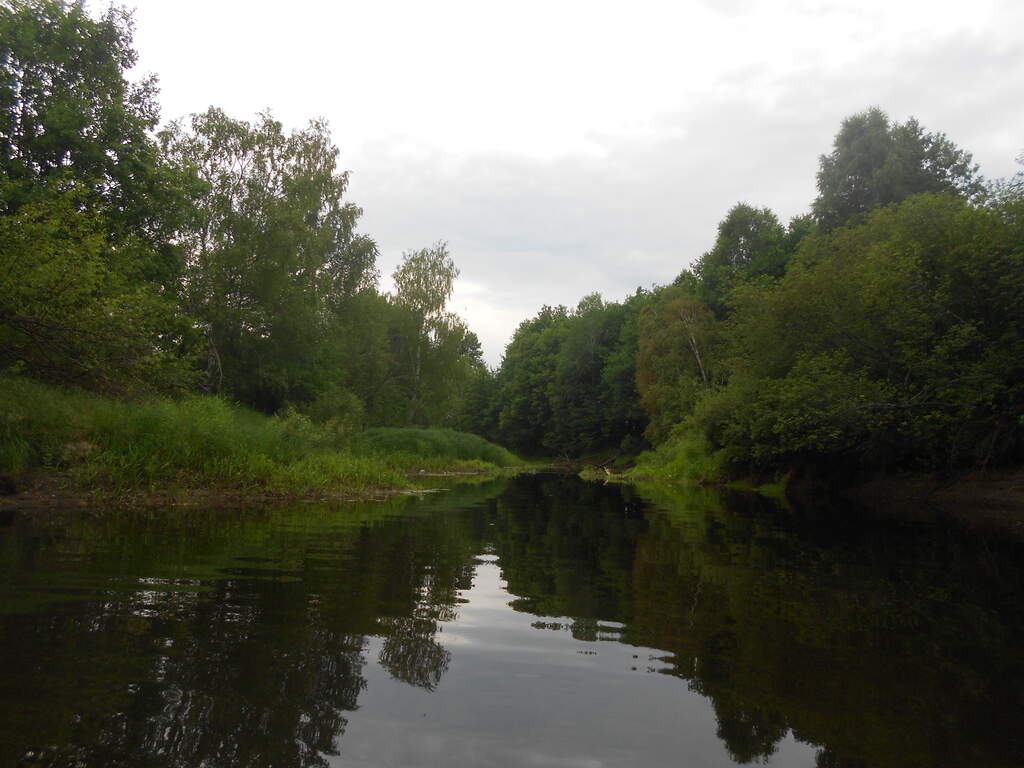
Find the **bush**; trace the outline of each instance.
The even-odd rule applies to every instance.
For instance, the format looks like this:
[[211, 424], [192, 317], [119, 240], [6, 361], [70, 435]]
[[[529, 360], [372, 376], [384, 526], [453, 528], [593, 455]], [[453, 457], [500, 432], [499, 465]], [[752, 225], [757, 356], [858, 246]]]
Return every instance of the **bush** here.
[[668, 439], [654, 450], [641, 454], [634, 469], [630, 473], [631, 478], [637, 480], [669, 481], [692, 484], [703, 484], [720, 481], [724, 476], [726, 457], [721, 451], [714, 452], [709, 442], [689, 424], [685, 423], [676, 427]]

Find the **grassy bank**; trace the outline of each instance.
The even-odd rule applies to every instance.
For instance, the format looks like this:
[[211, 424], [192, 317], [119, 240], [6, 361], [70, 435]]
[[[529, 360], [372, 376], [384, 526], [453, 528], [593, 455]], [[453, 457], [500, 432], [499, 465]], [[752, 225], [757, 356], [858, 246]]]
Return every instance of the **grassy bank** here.
[[405, 466], [429, 470], [446, 469], [454, 462], [474, 466], [511, 466], [519, 463], [517, 457], [504, 448], [476, 435], [449, 429], [395, 428], [372, 428], [356, 435], [349, 441], [349, 448], [358, 455], [382, 457]]
[[697, 433], [679, 431], [655, 449], [640, 454], [631, 468], [612, 468], [610, 473], [597, 466], [585, 466], [580, 475], [583, 480], [626, 483], [641, 485], [675, 487], [694, 487], [717, 486], [734, 490], [747, 491], [784, 500], [786, 495], [785, 486], [787, 478], [781, 477], [765, 482], [765, 478], [738, 477], [729, 473], [723, 452], [713, 452], [707, 442]]
[[695, 485], [725, 483], [726, 475], [724, 463], [720, 454], [714, 454], [705, 439], [693, 432], [674, 435], [654, 450], [643, 453], [638, 459], [636, 465], [628, 474], [632, 480], [654, 482], [665, 482]]
[[51, 387], [19, 377], [0, 377], [0, 474], [18, 489], [58, 478], [61, 484], [72, 489], [122, 491], [209, 488], [294, 494], [406, 487], [406, 473], [417, 471], [457, 471], [491, 469], [515, 463], [514, 455], [475, 436], [444, 430], [373, 430], [348, 440], [298, 414], [270, 418], [215, 397], [195, 396], [178, 400], [154, 399], [141, 402], [120, 402], [90, 394]]
[[730, 471], [723, 452], [714, 453], [699, 435], [680, 432], [655, 449], [640, 455], [633, 469], [609, 475], [598, 467], [587, 467], [579, 474], [586, 480], [633, 484], [649, 493], [654, 489], [670, 490], [703, 488], [749, 492], [775, 499], [792, 508], [810, 510], [832, 507], [843, 509], [845, 514], [882, 514], [904, 518], [943, 516], [1024, 536], [1024, 468], [1004, 467], [989, 470], [955, 473], [885, 470], [856, 474], [843, 467], [799, 466], [784, 474], [740, 475]]

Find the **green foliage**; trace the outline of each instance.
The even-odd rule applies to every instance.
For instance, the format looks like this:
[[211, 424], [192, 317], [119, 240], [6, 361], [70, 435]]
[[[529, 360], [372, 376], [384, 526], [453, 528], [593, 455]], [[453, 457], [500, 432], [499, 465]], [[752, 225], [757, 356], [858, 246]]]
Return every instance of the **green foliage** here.
[[[400, 315], [392, 303], [374, 289], [366, 288], [332, 310], [327, 331], [317, 350], [312, 389], [317, 392], [316, 399], [323, 393], [332, 398], [343, 391], [349, 392], [360, 401], [363, 412], [359, 425], [384, 425], [403, 424], [408, 412], [407, 393], [400, 376], [397, 344]], [[300, 405], [301, 410], [312, 413], [312, 405]]]
[[874, 107], [845, 119], [830, 154], [821, 156], [817, 180], [819, 194], [812, 206], [814, 215], [823, 229], [830, 230], [878, 206], [898, 202], [912, 195], [927, 192], [952, 192], [969, 198], [981, 193], [982, 186], [970, 154], [956, 147], [943, 133], [926, 133], [913, 117], [903, 124], [892, 122], [882, 110]]
[[485, 366], [480, 366], [470, 374], [454, 422], [454, 427], [459, 430], [476, 434], [493, 441], [498, 439], [499, 412], [501, 408], [499, 380], [495, 373]]
[[0, 368], [16, 366], [37, 377], [112, 391], [121, 391], [152, 386], [166, 390], [191, 385], [190, 361], [178, 353], [180, 341], [193, 335], [190, 322], [179, 314], [173, 301], [154, 286], [132, 281], [131, 255], [111, 243], [102, 215], [83, 208], [86, 191], [76, 185], [40, 198], [0, 218]]
[[[648, 418], [641, 406], [637, 383], [637, 347], [640, 334], [639, 323], [644, 309], [652, 299], [651, 293], [639, 289], [623, 302], [620, 309], [614, 304], [607, 305], [614, 324], [610, 332], [613, 339], [604, 350], [599, 385], [602, 401], [601, 419], [603, 423], [601, 435], [605, 447], [616, 447], [625, 456], [634, 456], [647, 446], [644, 436]], [[596, 445], [592, 449], [604, 446]]]
[[164, 160], [149, 132], [156, 126], [159, 114], [155, 77], [131, 85], [124, 77], [138, 59], [132, 47], [132, 23], [129, 11], [112, 6], [98, 19], [91, 18], [83, 3], [54, 0], [8, 1], [0, 4], [0, 162], [3, 181], [1, 213], [12, 213], [35, 199], [56, 196], [71, 183], [88, 193], [79, 198], [78, 206], [101, 212], [111, 243], [136, 252], [137, 277], [169, 287], [177, 276], [179, 263], [171, 239], [185, 209], [188, 176]]
[[552, 414], [548, 395], [557, 367], [557, 357], [567, 317], [566, 308], [544, 306], [536, 317], [520, 324], [506, 350], [499, 373], [501, 410], [499, 416], [499, 431], [503, 442], [521, 453], [538, 456], [543, 450], [543, 439]]
[[434, 246], [407, 253], [392, 276], [397, 290], [391, 301], [396, 313], [391, 338], [396, 366], [393, 376], [403, 391], [407, 408], [402, 424], [452, 424], [457, 417], [460, 400], [471, 379], [483, 366], [479, 341], [458, 316], [446, 309], [459, 273], [445, 243], [439, 241]]
[[655, 291], [639, 319], [639, 332], [636, 344], [636, 386], [641, 404], [649, 419], [645, 434], [652, 443], [658, 444], [667, 439], [676, 426], [688, 418], [698, 402], [708, 390], [723, 382], [726, 374], [720, 352], [723, 335], [721, 319], [730, 313], [730, 296], [752, 282], [759, 285], [782, 276], [799, 244], [814, 231], [814, 223], [807, 216], [794, 218], [787, 230], [769, 209], [756, 209], [742, 202], [733, 207], [719, 225], [714, 247], [699, 259], [692, 270], [684, 270], [671, 285]]
[[790, 255], [791, 239], [775, 215], [768, 208], [756, 209], [743, 202], [733, 207], [718, 226], [718, 233], [714, 247], [698, 260], [694, 268], [694, 274], [698, 281], [698, 295], [720, 315], [725, 311], [725, 297], [729, 290], [741, 280], [762, 275], [778, 277], [783, 274]]
[[718, 363], [712, 351], [718, 344], [720, 332], [712, 310], [690, 290], [674, 284], [658, 291], [640, 315], [637, 350], [636, 381], [640, 403], [651, 418], [645, 434], [654, 443], [660, 443], [692, 409], [700, 394], [719, 379]]
[[375, 244], [354, 232], [360, 209], [344, 200], [348, 173], [337, 172], [337, 153], [324, 122], [312, 121], [307, 128], [285, 135], [280, 123], [263, 113], [254, 124], [232, 119], [214, 107], [205, 113], [192, 116], [188, 129], [175, 122], [160, 136], [165, 151], [180, 164], [194, 168], [205, 185], [193, 220], [180, 239], [187, 255], [183, 296], [188, 311], [203, 322], [208, 344], [207, 390], [228, 392], [253, 407], [272, 413], [287, 403], [312, 400], [318, 348], [324, 338], [328, 313], [374, 279]]
[[340, 440], [344, 440], [364, 427], [366, 418], [363, 401], [351, 391], [337, 384], [328, 384], [318, 390], [315, 399], [303, 405], [300, 410], [290, 406], [280, 413], [286, 414], [290, 412], [301, 413], [317, 424], [328, 430]]
[[415, 316], [422, 319], [425, 331], [429, 333], [434, 330], [432, 326], [444, 320], [446, 305], [451, 296], [455, 281], [459, 273], [444, 242], [439, 242], [432, 247], [406, 253], [402, 262], [392, 275], [396, 288], [395, 301], [413, 311]]
[[0, 249], [0, 342], [0, 367], [16, 366], [34, 376], [116, 391], [144, 388], [173, 389], [190, 386], [189, 362], [180, 349], [193, 330], [175, 304], [174, 292], [181, 265], [174, 235], [186, 211], [191, 177], [163, 158], [150, 134], [158, 116], [153, 79], [132, 86], [123, 74], [135, 64], [130, 14], [112, 7], [100, 19], [92, 19], [81, 4], [36, 0], [0, 4]]
[[455, 459], [466, 461], [474, 460], [499, 467], [512, 466], [520, 463], [519, 459], [506, 449], [475, 435], [449, 429], [427, 428], [373, 428], [356, 435], [349, 446], [356, 455], [387, 457], [398, 456], [419, 457], [419, 460], [432, 458]]
[[715, 247], [667, 288], [659, 289], [641, 316], [637, 346], [637, 384], [641, 403], [650, 418], [647, 436], [662, 447], [640, 465], [654, 476], [708, 479], [718, 474], [780, 469], [810, 463], [852, 470], [868, 467], [951, 469], [1020, 461], [1024, 456], [1024, 367], [1024, 261], [1021, 196], [1017, 179], [993, 184], [985, 198], [970, 157], [940, 134], [927, 134], [913, 119], [901, 126], [874, 108], [845, 120], [832, 154], [823, 158], [813, 215], [794, 218], [785, 231], [770, 212], [738, 204], [721, 223]]
[[289, 134], [266, 113], [250, 124], [213, 108], [152, 137], [158, 116], [154, 79], [131, 85], [124, 75], [135, 64], [130, 13], [116, 7], [93, 19], [80, 3], [5, 0], [0, 12], [0, 370], [118, 395], [214, 391], [277, 417], [267, 422], [221, 401], [196, 398], [128, 405], [71, 403], [58, 389], [31, 428], [10, 400], [3, 457], [12, 471], [68, 465], [67, 444], [94, 445], [75, 473], [124, 486], [196, 474], [219, 482], [309, 484], [347, 477], [345, 443], [386, 448], [387, 462], [352, 470], [352, 478], [398, 469], [422, 450], [442, 459], [481, 460], [472, 450], [412, 432], [390, 437], [361, 432], [367, 425], [460, 427], [532, 455], [633, 454], [649, 441], [664, 444], [657, 471], [706, 478], [722, 467], [776, 467], [807, 460], [950, 467], [1018, 460], [1024, 452], [1023, 220], [1020, 178], [991, 185], [985, 198], [970, 155], [913, 121], [893, 123], [877, 108], [848, 118], [821, 163], [813, 212], [783, 226], [770, 210], [737, 203], [720, 223], [714, 246], [670, 286], [612, 302], [588, 295], [573, 309], [547, 307], [519, 326], [497, 373], [485, 368], [477, 336], [447, 307], [458, 271], [444, 242], [408, 253], [394, 275], [394, 296], [378, 291], [374, 242], [355, 230], [361, 210], [345, 199], [348, 177], [322, 120]]
[[[136, 63], [130, 12], [113, 7], [96, 19], [78, 2], [4, 0], [0, 10], [0, 370], [119, 395], [141, 396], [154, 390], [179, 394], [202, 389], [279, 416], [282, 435], [300, 422], [309, 428], [286, 439], [317, 454], [317, 460], [281, 457], [239, 437], [239, 452], [253, 465], [236, 473], [261, 478], [318, 464], [299, 484], [333, 473], [320, 442], [340, 445], [368, 424], [449, 426], [467, 419], [478, 405], [494, 427], [497, 410], [480, 397], [488, 382], [477, 336], [447, 307], [458, 272], [444, 242], [409, 253], [395, 274], [395, 296], [377, 291], [376, 245], [355, 230], [361, 210], [345, 198], [349, 175], [338, 168], [338, 154], [323, 120], [289, 133], [267, 113], [248, 123], [213, 107], [152, 136], [159, 117], [154, 77], [133, 86], [123, 76]], [[103, 437], [113, 448], [89, 463], [97, 475], [144, 483], [195, 469], [145, 429], [166, 430], [172, 443], [185, 426], [168, 426], [179, 416], [209, 423], [244, 423], [249, 416], [217, 416], [186, 400], [141, 407], [137, 428], [119, 414]], [[227, 454], [215, 461], [196, 447], [183, 449], [218, 480], [233, 476], [238, 458]], [[18, 448], [11, 463], [43, 461]], [[211, 451], [226, 449], [211, 433]], [[265, 460], [278, 467], [272, 471], [255, 467]]]
[[585, 297], [571, 314], [563, 307], [544, 307], [536, 318], [521, 323], [508, 347], [497, 377], [499, 401], [498, 433], [502, 441], [527, 454], [579, 457], [601, 451], [625, 451], [634, 453], [641, 447], [646, 418], [640, 408], [635, 383], [635, 352], [638, 317], [650, 296], [640, 291], [622, 303], [605, 303], [598, 294]]
[[682, 424], [675, 428], [671, 435], [654, 449], [641, 455], [629, 475], [631, 481], [646, 481], [702, 485], [719, 481], [725, 468], [725, 456], [720, 452], [716, 454], [708, 441], [691, 425]]
[[728, 384], [699, 403], [694, 418], [715, 446], [727, 449], [732, 460], [760, 465], [777, 465], [789, 457], [850, 457], [859, 464], [908, 463], [924, 467], [950, 467], [1007, 460], [1020, 454], [1022, 437], [1016, 418], [1024, 404], [1021, 331], [1024, 327], [1024, 254], [1020, 212], [1008, 206], [996, 211], [978, 208], [950, 195], [921, 195], [873, 213], [863, 224], [806, 240], [796, 263], [777, 285], [750, 285], [733, 294], [734, 309], [727, 336]]
[[291, 493], [330, 492], [406, 485], [405, 471], [416, 469], [453, 469], [504, 466], [518, 462], [509, 452], [478, 437], [448, 430], [374, 430], [355, 436], [350, 447], [334, 430], [320, 426], [296, 411], [269, 417], [211, 396], [191, 396], [180, 400], [152, 399], [136, 403], [119, 402], [87, 393], [62, 390], [18, 377], [0, 378], [0, 475], [25, 476], [37, 471], [67, 472], [72, 483], [87, 488], [134, 489], [213, 486], [222, 489], [260, 489]]

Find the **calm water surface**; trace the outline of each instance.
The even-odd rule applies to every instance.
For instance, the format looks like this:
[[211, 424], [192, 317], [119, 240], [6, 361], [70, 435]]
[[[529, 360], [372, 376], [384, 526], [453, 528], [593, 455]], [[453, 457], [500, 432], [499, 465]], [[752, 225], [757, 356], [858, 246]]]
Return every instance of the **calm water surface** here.
[[755, 763], [814, 768], [885, 766], [1021, 766], [1024, 762], [1024, 548], [1016, 541], [937, 523], [905, 523], [819, 510], [798, 515], [754, 499], [703, 492], [641, 493], [555, 476], [533, 476], [376, 503], [247, 510], [176, 509], [164, 512], [14, 515], [0, 523], [0, 766], [555, 766], [728, 766]]

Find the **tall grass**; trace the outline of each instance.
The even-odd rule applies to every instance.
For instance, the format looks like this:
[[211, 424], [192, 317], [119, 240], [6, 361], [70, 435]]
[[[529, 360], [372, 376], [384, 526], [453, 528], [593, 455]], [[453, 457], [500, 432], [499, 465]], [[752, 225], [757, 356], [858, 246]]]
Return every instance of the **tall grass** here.
[[367, 430], [353, 437], [350, 444], [352, 451], [358, 455], [385, 457], [392, 460], [399, 458], [409, 465], [429, 459], [428, 463], [459, 461], [480, 463], [502, 467], [521, 463], [517, 457], [506, 449], [474, 434], [439, 428], [389, 428], [382, 427]]
[[[296, 413], [283, 417], [267, 417], [215, 397], [195, 396], [179, 400], [157, 399], [132, 404], [52, 387], [18, 377], [0, 377], [0, 474], [17, 477], [34, 473], [64, 473], [75, 485], [118, 489], [217, 486], [303, 492], [404, 486], [406, 470], [452, 468], [511, 463], [511, 454], [474, 436], [443, 430], [373, 430], [349, 446], [338, 444], [336, 435]], [[392, 432], [438, 433], [441, 437], [408, 440]]]

